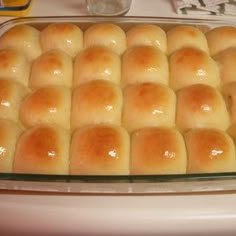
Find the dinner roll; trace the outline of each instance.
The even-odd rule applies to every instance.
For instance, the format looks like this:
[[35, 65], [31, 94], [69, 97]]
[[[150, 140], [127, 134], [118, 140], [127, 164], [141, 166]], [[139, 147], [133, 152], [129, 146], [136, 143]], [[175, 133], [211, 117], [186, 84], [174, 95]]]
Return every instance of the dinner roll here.
[[174, 129], [164, 128], [145, 128], [133, 133], [131, 137], [131, 168], [130, 172], [134, 175], [140, 175], [171, 174], [182, 174], [186, 173], [187, 160], [186, 155], [186, 151], [184, 141], [182, 135], [178, 131]]
[[236, 69], [235, 71], [236, 65], [236, 47], [234, 48], [229, 48], [217, 54], [214, 58], [218, 64], [220, 70], [221, 84], [225, 84], [231, 82], [236, 81]]
[[37, 58], [41, 53], [41, 48], [39, 36], [40, 36], [40, 31], [33, 27], [29, 25], [25, 24], [21, 24], [12, 27], [1, 35], [0, 40], [0, 49], [13, 48], [17, 49], [23, 53], [25, 54], [26, 58], [30, 61], [31, 61]]
[[102, 123], [115, 124], [119, 125], [121, 122], [122, 100], [122, 93], [120, 88], [116, 85], [110, 82], [102, 80], [95, 80], [97, 81], [92, 81], [82, 85], [73, 90], [72, 106], [71, 123], [72, 129], [86, 125], [91, 124], [98, 124]]
[[15, 82], [11, 80], [4, 79], [0, 79], [0, 118], [3, 118], [18, 122], [20, 105], [22, 100], [22, 99], [28, 94], [29, 90], [19, 83]]
[[71, 57], [62, 51], [58, 50], [54, 50], [48, 51], [41, 55], [40, 57], [36, 59], [32, 65], [31, 74], [29, 83], [30, 87], [35, 88], [37, 88], [52, 85], [56, 85], [60, 86], [71, 87], [72, 83], [73, 72], [73, 68], [72, 61]]
[[171, 55], [169, 62], [170, 70], [170, 86], [175, 90], [177, 90], [190, 85], [195, 84], [206, 84], [210, 85], [214, 87], [218, 87], [220, 83], [220, 79], [219, 70], [214, 60], [206, 53], [200, 50], [193, 48], [182, 48]]
[[169, 71], [168, 66], [168, 61], [166, 55], [162, 51], [155, 47], [149, 46], [139, 46], [128, 49], [123, 55], [122, 68], [122, 85], [125, 86], [129, 84], [148, 82], [160, 83], [164, 84], [168, 84]]
[[165, 53], [166, 53], [167, 47], [167, 40], [165, 31], [163, 29], [156, 25], [151, 24], [147, 24], [143, 23], [145, 24], [137, 24], [129, 29], [126, 34], [127, 38], [127, 47], [140, 46], [145, 45], [150, 46], [154, 46], [158, 48]]
[[0, 172], [5, 173], [3, 172], [8, 173], [12, 172], [15, 149], [16, 143], [21, 132], [21, 130], [16, 123], [13, 122], [9, 120], [0, 119], [0, 168]]
[[91, 126], [87, 126], [76, 130], [72, 137], [71, 150], [70, 174], [79, 175], [129, 175], [129, 136], [125, 129], [118, 126], [96, 125]]
[[52, 49], [59, 49], [67, 53], [72, 57], [75, 57], [79, 51], [83, 50], [83, 33], [79, 27], [74, 24], [70, 23], [53, 23], [51, 24], [50, 24], [45, 28], [41, 31], [40, 40], [41, 41], [42, 49], [44, 52]]
[[174, 92], [169, 88], [165, 85], [149, 83], [142, 83], [144, 84], [139, 84], [127, 86], [124, 91], [124, 104], [123, 109], [122, 122], [125, 128], [130, 132], [141, 128], [148, 127], [162, 126], [171, 127], [175, 126], [175, 115], [176, 97]]
[[13, 166], [13, 173], [46, 174], [68, 174], [69, 162], [69, 149], [70, 137], [69, 132], [58, 126], [52, 125], [39, 125], [41, 126], [36, 126], [24, 132], [19, 139], [16, 149], [15, 159]]
[[194, 26], [186, 25], [180, 25], [174, 27], [167, 32], [167, 36], [168, 54], [169, 55], [178, 50], [179, 49], [186, 47], [193, 47], [206, 52], [207, 53], [209, 53], [208, 45], [207, 40], [204, 33], [198, 28]]
[[226, 132], [221, 131], [216, 129], [194, 129], [189, 131], [185, 135], [185, 140], [188, 156], [188, 160], [187, 173], [208, 173], [227, 172], [236, 171], [236, 160], [235, 149], [233, 141]]
[[122, 28], [117, 25], [110, 23], [98, 23], [90, 26], [84, 33], [84, 47], [87, 48], [93, 46], [106, 46], [119, 55], [121, 55], [126, 49], [126, 35]]
[[227, 111], [226, 105], [221, 94], [217, 90], [210, 86], [201, 84], [196, 84], [182, 89], [178, 91], [177, 96], [176, 119], [176, 124], [181, 130], [185, 130], [193, 128], [204, 128], [202, 127], [211, 128], [218, 128], [222, 130], [226, 130], [230, 123], [229, 119], [229, 115]]
[[222, 93], [225, 99], [226, 104], [230, 115], [231, 121], [232, 124], [236, 123], [236, 81], [227, 84], [222, 87]]
[[20, 119], [25, 127], [31, 127], [40, 124], [56, 124], [61, 126], [66, 129], [70, 129], [70, 120], [71, 98], [71, 93], [68, 88], [60, 87], [44, 87], [38, 89], [34, 91], [25, 98], [21, 105], [20, 112]]
[[25, 56], [20, 51], [13, 49], [2, 49], [4, 50], [0, 50], [0, 77], [2, 78], [6, 78], [17, 81], [25, 86], [29, 86], [28, 85], [30, 70], [30, 64], [27, 60]]
[[86, 49], [77, 56], [74, 65], [74, 73], [73, 86], [76, 87], [76, 86], [89, 81], [98, 79], [103, 80], [107, 80], [118, 84], [120, 83], [121, 69], [121, 65], [120, 58], [118, 55], [107, 48], [100, 46], [94, 46]]
[[236, 28], [232, 26], [219, 26], [221, 27], [217, 27], [207, 32], [206, 37], [207, 39], [210, 52], [211, 55], [214, 55], [230, 47], [235, 47], [236, 45]]

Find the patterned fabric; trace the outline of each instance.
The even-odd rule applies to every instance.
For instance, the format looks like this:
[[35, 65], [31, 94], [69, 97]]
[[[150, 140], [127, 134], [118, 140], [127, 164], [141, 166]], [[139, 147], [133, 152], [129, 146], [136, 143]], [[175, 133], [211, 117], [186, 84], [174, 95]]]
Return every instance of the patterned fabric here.
[[178, 14], [189, 14], [194, 15], [192, 14], [201, 15], [236, 15], [236, 0], [173, 0], [173, 3]]

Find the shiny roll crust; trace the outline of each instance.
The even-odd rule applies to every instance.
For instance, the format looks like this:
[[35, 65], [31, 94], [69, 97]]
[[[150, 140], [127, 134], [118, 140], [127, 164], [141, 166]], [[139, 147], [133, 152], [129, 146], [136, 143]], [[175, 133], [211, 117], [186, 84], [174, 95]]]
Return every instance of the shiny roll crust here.
[[115, 126], [100, 125], [94, 126], [87, 126], [76, 130], [72, 137], [71, 152], [70, 170], [70, 174], [83, 175], [129, 175], [129, 136], [126, 130], [121, 127]]
[[220, 83], [220, 75], [219, 70], [215, 61], [206, 53], [198, 49], [192, 48], [182, 48], [171, 55], [169, 62], [170, 70], [170, 87], [176, 90], [180, 89], [187, 86], [194, 84], [205, 84], [210, 85], [214, 87], [219, 87]]
[[159, 126], [170, 127], [175, 127], [175, 115], [176, 97], [174, 92], [169, 88], [166, 85], [150, 83], [142, 83], [144, 84], [139, 84], [127, 86], [124, 91], [124, 103], [123, 108], [122, 123], [125, 128], [130, 132], [141, 128], [148, 127], [155, 127]]
[[14, 26], [3, 34], [0, 38], [0, 49], [13, 48], [18, 50], [25, 54], [26, 58], [30, 61], [31, 61], [37, 58], [42, 53], [39, 36], [40, 38], [40, 31], [33, 27], [25, 24], [20, 24], [22, 25], [18, 25]]
[[228, 48], [236, 46], [236, 28], [231, 26], [222, 26], [213, 29], [208, 32], [207, 33], [206, 35], [209, 47], [210, 53], [211, 55], [215, 55], [220, 52]]
[[137, 175], [141, 175], [170, 174], [186, 174], [187, 159], [185, 146], [184, 141], [182, 135], [178, 131], [174, 129], [162, 128], [146, 128], [133, 133], [131, 139], [131, 174]]
[[70, 135], [68, 134], [70, 133], [58, 126], [52, 125], [40, 125], [27, 130], [22, 134], [17, 144], [15, 158], [13, 168], [14, 173], [55, 174], [68, 174], [69, 162], [69, 151]]
[[107, 47], [119, 55], [123, 54], [123, 53], [126, 49], [126, 35], [124, 31], [117, 25], [109, 23], [99, 23], [91, 26], [84, 32], [84, 47], [87, 48], [93, 46], [103, 46]]
[[164, 30], [158, 26], [150, 24], [137, 24], [129, 29], [126, 34], [127, 40], [127, 47], [140, 46], [144, 45], [149, 46], [153, 46], [158, 48], [165, 53], [166, 53], [167, 49], [167, 41], [166, 34]]
[[108, 48], [101, 46], [95, 46], [86, 49], [77, 56], [74, 65], [74, 71], [73, 88], [81, 84], [88, 82], [92, 80], [105, 80], [113, 82], [120, 85], [121, 67], [121, 61], [119, 55], [115, 53]]
[[9, 120], [0, 119], [0, 145], [1, 149], [0, 154], [0, 172], [3, 173], [11, 173], [13, 168], [13, 163], [15, 151], [15, 147], [18, 139], [21, 132], [21, 130], [17, 124]]
[[0, 118], [3, 118], [18, 122], [19, 115], [20, 105], [24, 97], [29, 93], [28, 89], [19, 83], [15, 82], [11, 80], [4, 79], [0, 79]]
[[48, 51], [43, 54], [34, 61], [32, 65], [31, 74], [29, 84], [31, 88], [38, 88], [46, 86], [55, 85], [60, 86], [71, 87], [72, 84], [73, 70], [72, 60], [70, 56], [64, 52], [60, 50], [54, 50]]
[[52, 23], [54, 24], [50, 24], [41, 31], [40, 39], [42, 47], [43, 52], [45, 52], [52, 49], [59, 49], [67, 53], [72, 57], [75, 57], [79, 51], [83, 50], [83, 33], [79, 27], [74, 24], [70, 23]]
[[28, 86], [29, 77], [30, 73], [30, 64], [24, 55], [21, 51], [13, 49], [6, 49], [0, 50], [0, 78], [5, 78], [16, 81], [20, 83], [25, 86]]
[[222, 130], [226, 130], [229, 126], [230, 122], [229, 117], [227, 110], [226, 105], [221, 94], [214, 88], [207, 85], [200, 84], [196, 85], [193, 85], [182, 89], [178, 91], [177, 96], [176, 119], [176, 125], [182, 130], [186, 130], [194, 128], [204, 128], [202, 127], [211, 128], [217, 128]]
[[236, 171], [236, 158], [235, 147], [233, 141], [228, 134], [222, 131], [214, 129], [195, 129], [190, 131], [185, 134], [185, 141], [187, 149], [188, 155], [188, 162], [187, 173], [207, 173], [228, 172], [232, 172]]
[[168, 61], [166, 55], [159, 49], [155, 47], [149, 46], [139, 46], [128, 49], [124, 54], [122, 61], [122, 86], [125, 86], [131, 84], [149, 82], [157, 83], [168, 84], [169, 70], [168, 65]]
[[203, 51], [207, 53], [209, 52], [207, 40], [204, 34], [201, 30], [196, 27], [192, 26], [182, 25], [181, 26], [177, 26], [171, 29], [167, 32], [168, 55], [170, 55], [174, 52], [182, 48], [187, 47], [191, 47], [196, 48]]
[[123, 101], [121, 88], [116, 85], [110, 82], [101, 80], [96, 80], [82, 85], [73, 90], [72, 106], [71, 123], [72, 129], [86, 125], [93, 124], [97, 124], [104, 123], [111, 124], [120, 125], [121, 121], [121, 116]]
[[24, 126], [28, 128], [28, 127], [32, 127], [36, 125], [43, 124], [56, 124], [68, 129], [70, 128], [70, 123], [71, 101], [71, 93], [69, 89], [64, 87], [44, 87], [38, 89], [34, 91], [25, 98], [21, 105], [20, 112], [20, 119]]

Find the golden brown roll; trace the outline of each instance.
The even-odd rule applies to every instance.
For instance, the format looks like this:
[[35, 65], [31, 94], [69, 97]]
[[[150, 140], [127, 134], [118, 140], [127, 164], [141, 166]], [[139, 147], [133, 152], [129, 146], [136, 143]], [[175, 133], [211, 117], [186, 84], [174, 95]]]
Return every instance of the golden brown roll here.
[[100, 46], [95, 46], [86, 49], [77, 56], [74, 65], [74, 70], [73, 87], [92, 80], [105, 80], [113, 82], [117, 84], [121, 83], [120, 82], [121, 70], [121, 64], [120, 57], [115, 53], [107, 48]]
[[208, 173], [227, 172], [236, 171], [236, 156], [235, 149], [233, 141], [226, 132], [221, 131], [216, 129], [194, 129], [189, 131], [185, 135], [185, 140], [188, 156], [188, 160], [187, 173]]
[[227, 84], [222, 87], [222, 93], [225, 99], [226, 104], [228, 109], [232, 125], [236, 123], [236, 81]]
[[236, 69], [235, 71], [236, 65], [236, 47], [234, 48], [232, 47], [218, 53], [214, 58], [218, 64], [219, 70], [220, 70], [221, 84], [225, 84], [231, 82], [236, 81]]
[[40, 126], [36, 126], [24, 132], [19, 139], [16, 149], [15, 159], [13, 166], [13, 172], [16, 173], [43, 174], [68, 174], [69, 164], [69, 152], [70, 136], [68, 132], [59, 126], [51, 125], [42, 125]]
[[204, 33], [198, 28], [193, 26], [185, 25], [181, 25], [173, 28], [168, 31], [167, 34], [168, 56], [169, 55], [178, 50], [185, 47], [191, 47], [196, 48], [203, 51], [207, 53], [209, 53], [208, 45], [207, 40]]
[[157, 83], [168, 84], [169, 70], [168, 65], [168, 61], [166, 55], [162, 51], [155, 47], [149, 46], [138, 46], [129, 49], [124, 53], [122, 63], [122, 85], [125, 86], [131, 84], [149, 82]]
[[125, 129], [118, 126], [96, 125], [91, 126], [87, 126], [76, 130], [72, 137], [71, 150], [70, 174], [77, 175], [129, 175], [129, 151], [130, 147], [129, 140], [129, 136]]
[[91, 124], [98, 124], [103, 123], [114, 124], [118, 125], [121, 123], [122, 101], [122, 92], [120, 88], [116, 85], [110, 82], [102, 80], [95, 80], [82, 85], [74, 89], [73, 93], [72, 104], [71, 125], [72, 129], [86, 125]]
[[165, 85], [149, 83], [142, 83], [144, 84], [139, 84], [127, 86], [124, 91], [124, 104], [123, 109], [122, 122], [125, 128], [130, 132], [141, 128], [148, 127], [154, 127], [158, 126], [173, 127], [175, 124], [175, 118], [176, 98], [175, 93], [169, 88]]
[[42, 49], [45, 52], [52, 49], [59, 49], [67, 53], [72, 57], [75, 57], [79, 51], [83, 50], [83, 33], [80, 28], [76, 25], [71, 23], [54, 23], [50, 24], [41, 31], [40, 39], [41, 43]]
[[131, 166], [130, 170], [131, 174], [135, 175], [139, 175], [170, 174], [182, 174], [186, 173], [187, 160], [184, 140], [182, 136], [178, 131], [174, 129], [164, 128], [145, 128], [133, 133], [131, 137]]
[[117, 25], [110, 23], [98, 23], [89, 27], [84, 33], [84, 47], [87, 48], [93, 46], [106, 46], [119, 55], [121, 55], [126, 49], [126, 35], [124, 31]]
[[217, 128], [222, 130], [226, 130], [230, 123], [229, 119], [229, 115], [227, 111], [226, 105], [219, 91], [210, 86], [201, 84], [196, 84], [198, 85], [193, 85], [182, 89], [178, 91], [177, 96], [176, 119], [176, 124], [181, 130], [185, 130], [193, 128]]
[[0, 172], [3, 173], [8, 173], [12, 172], [13, 167], [13, 163], [15, 151], [15, 147], [18, 139], [21, 132], [21, 129], [13, 122], [9, 120], [0, 119], [0, 168]]
[[128, 30], [126, 34], [127, 38], [127, 47], [140, 46], [144, 45], [149, 46], [153, 46], [158, 48], [165, 53], [166, 53], [167, 49], [167, 40], [165, 31], [163, 29], [156, 25], [151, 24], [147, 24], [143, 23], [145, 24], [138, 24], [132, 27]]
[[222, 26], [215, 28], [207, 32], [206, 37], [207, 39], [210, 52], [211, 55], [215, 55], [221, 51], [231, 47], [235, 47], [236, 45], [236, 28], [231, 26]]
[[23, 99], [28, 93], [29, 91], [24, 86], [19, 83], [15, 82], [11, 80], [4, 79], [0, 79], [0, 118], [2, 118], [9, 119], [13, 121], [18, 122], [20, 105]]
[[220, 83], [220, 77], [219, 70], [215, 61], [206, 53], [200, 50], [193, 48], [182, 48], [171, 55], [169, 62], [170, 70], [170, 86], [175, 90], [177, 90], [190, 85], [195, 84], [206, 84], [210, 85], [214, 87], [218, 87]]
[[54, 50], [48, 51], [43, 54], [34, 61], [32, 65], [31, 74], [29, 84], [31, 88], [38, 88], [51, 85], [56, 85], [60, 86], [71, 87], [72, 84], [73, 70], [72, 60], [70, 56], [62, 51], [58, 50]]
[[30, 61], [31, 61], [37, 58], [41, 53], [41, 48], [39, 36], [40, 36], [40, 31], [33, 27], [29, 25], [23, 24], [19, 25], [14, 26], [5, 32], [0, 38], [0, 49], [12, 48], [17, 49], [23, 53], [25, 54], [26, 58]]
[[25, 98], [21, 105], [20, 110], [20, 119], [22, 123], [25, 127], [30, 127], [41, 124], [56, 124], [61, 126], [66, 129], [70, 129], [70, 122], [71, 100], [71, 93], [69, 89], [62, 87], [44, 87], [38, 89], [34, 91]]
[[30, 64], [27, 60], [23, 53], [17, 50], [13, 49], [2, 49], [4, 50], [0, 50], [0, 77], [2, 78], [6, 78], [17, 81], [25, 86], [29, 86], [28, 85], [30, 70]]

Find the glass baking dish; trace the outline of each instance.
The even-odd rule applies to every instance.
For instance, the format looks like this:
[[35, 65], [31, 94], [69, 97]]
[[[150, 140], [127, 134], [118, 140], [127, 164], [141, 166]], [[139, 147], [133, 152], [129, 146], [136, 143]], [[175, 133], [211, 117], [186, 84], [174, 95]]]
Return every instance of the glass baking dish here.
[[[0, 189], [13, 190], [36, 191], [68, 193], [91, 193], [114, 194], [147, 194], [170, 193], [214, 192], [229, 191], [236, 191], [236, 173], [231, 173], [200, 174], [159, 175], [144, 175], [114, 176], [102, 176], [56, 175], [22, 174], [0, 173]], [[10, 20], [0, 25], [0, 35], [15, 25], [26, 24], [31, 25], [40, 30], [50, 23], [60, 23], [64, 22], [77, 24], [83, 31], [93, 23], [111, 22], [121, 26], [125, 31], [135, 24], [140, 23], [147, 23], [156, 24], [167, 30], [176, 25], [191, 25], [199, 27], [204, 31], [218, 26], [231, 25], [236, 24], [232, 21], [209, 20], [177, 18], [131, 17], [65, 17], [37, 17], [21, 18]]]

